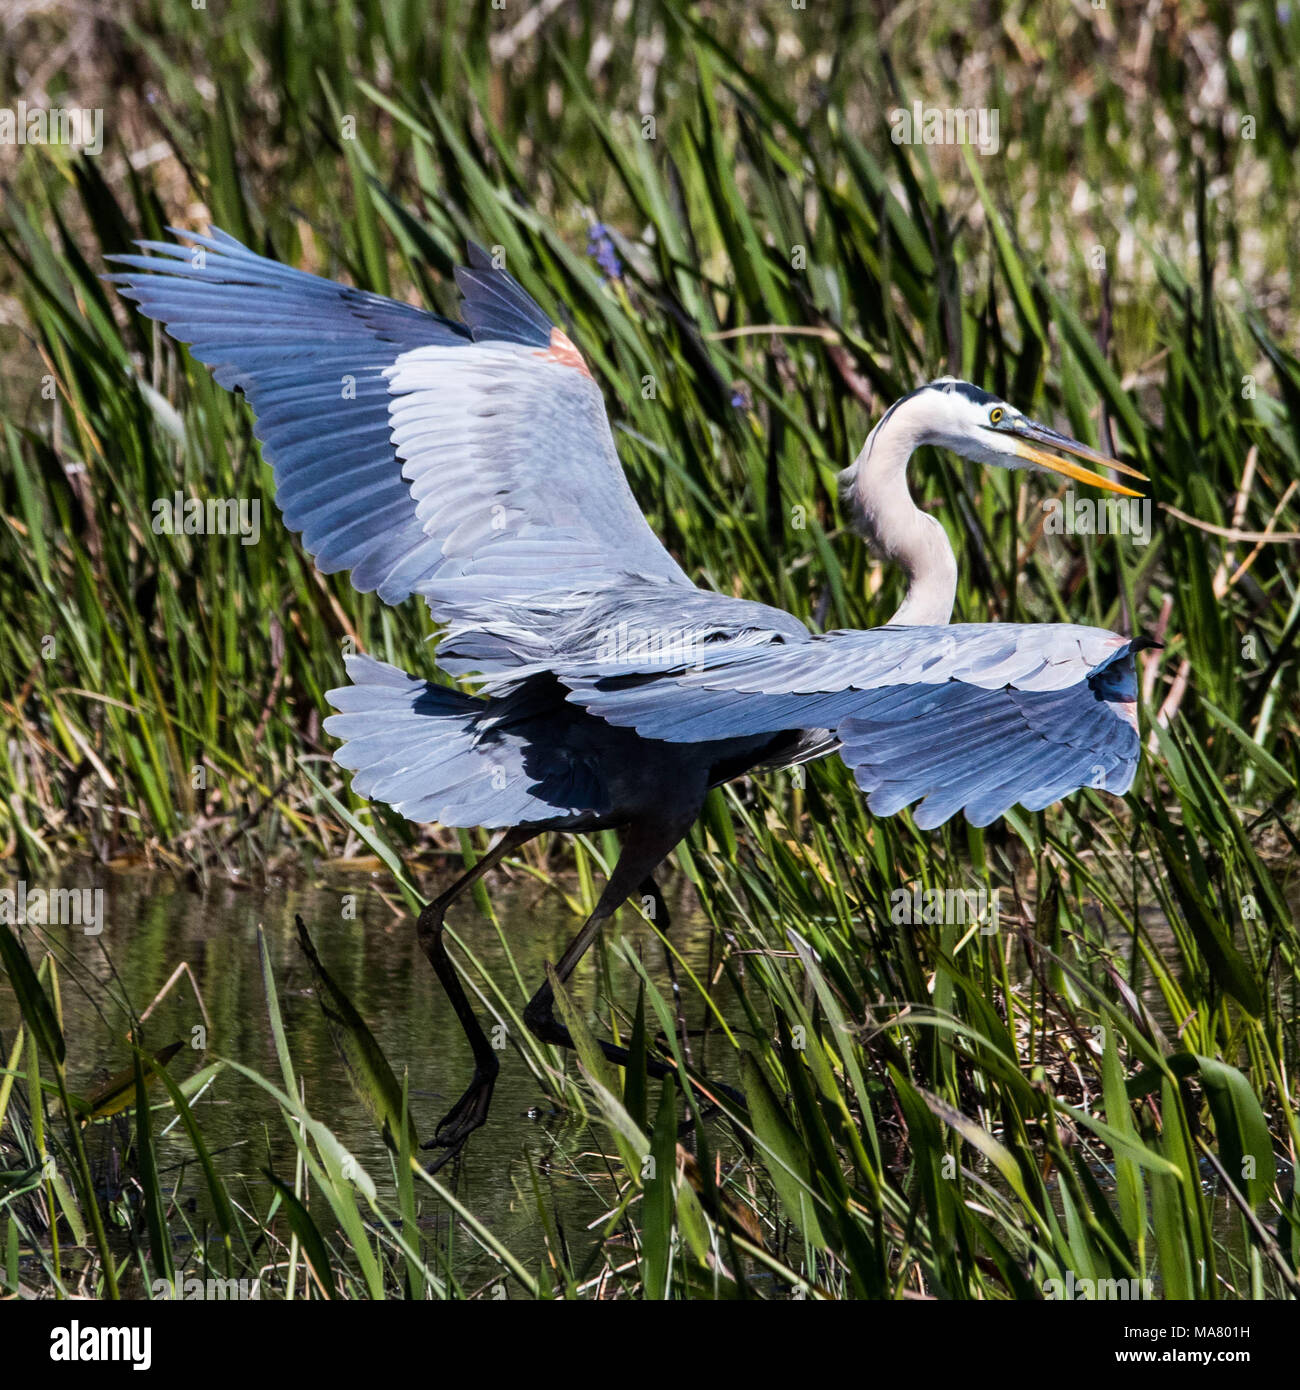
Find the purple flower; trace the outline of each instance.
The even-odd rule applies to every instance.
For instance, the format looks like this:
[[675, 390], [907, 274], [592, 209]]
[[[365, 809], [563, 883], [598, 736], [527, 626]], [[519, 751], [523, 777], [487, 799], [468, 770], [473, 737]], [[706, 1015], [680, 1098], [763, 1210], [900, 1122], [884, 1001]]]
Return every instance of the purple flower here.
[[614, 280], [620, 279], [622, 275], [622, 267], [609, 232], [603, 223], [595, 222], [590, 225], [587, 254], [595, 260], [602, 273], [603, 278]]

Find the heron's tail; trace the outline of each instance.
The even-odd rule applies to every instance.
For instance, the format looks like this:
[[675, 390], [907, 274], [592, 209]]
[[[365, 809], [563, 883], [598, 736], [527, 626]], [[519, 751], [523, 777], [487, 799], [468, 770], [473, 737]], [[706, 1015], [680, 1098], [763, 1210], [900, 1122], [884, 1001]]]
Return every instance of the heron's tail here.
[[326, 692], [337, 713], [326, 720], [325, 731], [343, 740], [334, 760], [354, 773], [352, 787], [358, 795], [387, 803], [414, 822], [439, 822], [450, 827], [562, 826], [595, 809], [568, 761], [544, 736], [547, 727], [509, 727], [503, 717], [503, 701], [480, 698], [408, 676], [397, 668], [362, 655], [347, 657], [345, 665], [353, 684]]

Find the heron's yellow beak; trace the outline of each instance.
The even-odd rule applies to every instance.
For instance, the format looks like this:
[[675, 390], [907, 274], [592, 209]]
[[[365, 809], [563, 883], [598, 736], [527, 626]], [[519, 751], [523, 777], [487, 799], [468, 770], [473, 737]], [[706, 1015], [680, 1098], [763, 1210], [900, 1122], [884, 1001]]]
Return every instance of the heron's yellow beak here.
[[1039, 441], [1053, 448], [1087, 460], [1101, 467], [1116, 471], [1143, 481], [1148, 481], [1145, 475], [1127, 465], [1108, 457], [1054, 430], [1031, 421], [1025, 421], [1017, 431], [1006, 440], [1012, 452], [1039, 467], [1077, 481], [1126, 496], [1139, 497], [1143, 494], [1085, 467], [1035, 446]]

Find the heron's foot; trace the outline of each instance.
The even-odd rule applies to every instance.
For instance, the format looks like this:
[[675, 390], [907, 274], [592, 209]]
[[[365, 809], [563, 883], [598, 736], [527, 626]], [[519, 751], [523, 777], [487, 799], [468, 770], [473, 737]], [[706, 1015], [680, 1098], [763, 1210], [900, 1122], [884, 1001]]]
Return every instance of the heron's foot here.
[[478, 1069], [466, 1091], [438, 1123], [433, 1138], [422, 1145], [423, 1149], [437, 1148], [444, 1150], [425, 1170], [434, 1173], [462, 1151], [470, 1136], [486, 1122], [491, 1101], [498, 1069], [494, 1066], [489, 1069]]

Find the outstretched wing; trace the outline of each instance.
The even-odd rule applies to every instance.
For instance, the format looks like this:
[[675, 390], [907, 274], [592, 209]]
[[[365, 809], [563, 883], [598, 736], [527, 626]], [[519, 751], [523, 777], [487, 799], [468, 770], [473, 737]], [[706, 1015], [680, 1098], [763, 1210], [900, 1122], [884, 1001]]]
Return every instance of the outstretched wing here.
[[889, 815], [920, 799], [914, 818], [920, 828], [933, 828], [963, 808], [971, 824], [986, 825], [1017, 803], [1036, 811], [1088, 785], [1122, 795], [1131, 785], [1140, 752], [1135, 710], [1136, 685], [1132, 653], [1144, 645], [1101, 629], [1067, 625], [956, 625], [949, 627], [894, 627], [838, 632], [718, 654], [699, 653], [693, 665], [655, 671], [617, 663], [578, 663], [558, 673], [576, 701], [611, 723], [634, 728], [645, 737], [673, 742], [704, 742], [798, 729], [832, 729], [873, 813]]
[[143, 254], [112, 257], [129, 269], [110, 278], [212, 369], [221, 386], [244, 391], [256, 415], [256, 431], [275, 475], [278, 503], [323, 573], [350, 570], [353, 585], [395, 604], [414, 591], [426, 595], [436, 619], [454, 615], [452, 605], [524, 596], [540, 589], [598, 588], [628, 572], [654, 583], [691, 586], [643, 518], [619, 464], [600, 392], [576, 349], [514, 280], [476, 247], [458, 274], [465, 324], [282, 266], [216, 230], [209, 237], [186, 233], [196, 246], [143, 242]]

